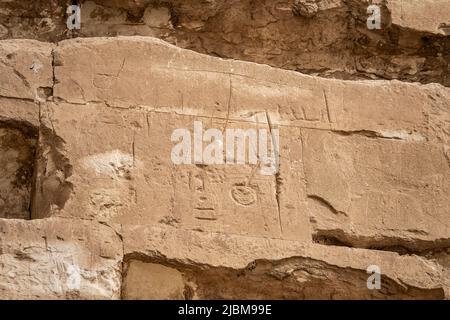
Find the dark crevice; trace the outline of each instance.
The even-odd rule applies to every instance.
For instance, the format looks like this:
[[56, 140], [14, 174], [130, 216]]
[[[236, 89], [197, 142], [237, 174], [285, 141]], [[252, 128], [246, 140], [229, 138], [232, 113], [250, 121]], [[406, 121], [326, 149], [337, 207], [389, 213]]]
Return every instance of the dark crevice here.
[[333, 214], [337, 215], [341, 215], [346, 217], [349, 216], [345, 212], [337, 210], [330, 202], [323, 198], [317, 195], [308, 195], [307, 197], [310, 199], [314, 200], [321, 205], [329, 209]]
[[72, 175], [73, 168], [68, 159], [64, 154], [65, 150], [65, 141], [56, 135], [54, 128], [49, 128], [41, 122], [39, 140], [39, 145], [36, 156], [36, 177], [32, 202], [31, 219], [45, 218], [53, 214], [52, 210], [62, 210], [70, 196], [73, 189], [73, 184], [66, 180]]
[[332, 246], [342, 246], [352, 248], [356, 248], [381, 251], [394, 252], [400, 255], [417, 255], [431, 258], [442, 253], [450, 253], [450, 239], [423, 240], [417, 239], [406, 239], [398, 237], [378, 236], [379, 237], [356, 236], [350, 235], [341, 230], [316, 230], [314, 233], [312, 238], [314, 243]]
[[[62, 209], [72, 190], [72, 184], [66, 180], [72, 175], [72, 167], [64, 154], [64, 141], [55, 134], [54, 130], [46, 127], [41, 123], [40, 127], [24, 121], [0, 117], [0, 218], [15, 218], [30, 219], [46, 217], [51, 214], [51, 207]], [[39, 103], [39, 113], [41, 118], [41, 107]]]
[[[136, 252], [125, 255], [124, 260], [126, 267], [123, 275], [124, 283], [127, 284], [129, 267], [132, 263], [137, 262], [160, 265], [175, 270], [181, 274], [184, 284], [181, 289], [185, 299], [305, 299], [444, 299], [444, 292], [442, 288], [427, 289], [419, 288], [406, 284], [400, 280], [394, 280], [385, 275], [381, 276], [381, 290], [367, 290], [367, 274], [365, 270], [354, 269], [349, 267], [339, 267], [322, 261], [304, 257], [293, 257], [277, 260], [271, 260], [261, 259], [253, 261], [243, 268], [237, 269], [213, 266], [168, 258], [157, 252], [152, 253], [151, 256]], [[139, 292], [143, 297], [150, 291], [135, 282], [122, 287], [123, 293], [122, 297], [126, 299], [128, 292]], [[135, 279], [151, 279], [156, 276], [144, 271], [133, 275]]]

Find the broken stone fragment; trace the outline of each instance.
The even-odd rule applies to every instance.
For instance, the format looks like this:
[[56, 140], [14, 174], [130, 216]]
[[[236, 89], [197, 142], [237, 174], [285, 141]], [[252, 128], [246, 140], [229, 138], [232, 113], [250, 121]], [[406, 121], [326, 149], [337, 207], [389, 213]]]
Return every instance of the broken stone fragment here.
[[301, 16], [306, 18], [310, 18], [316, 15], [319, 9], [316, 0], [296, 0], [294, 4], [292, 9], [295, 16], [296, 15]]
[[[80, 1], [82, 28], [75, 33], [81, 37], [98, 37], [139, 35], [157, 37], [181, 47], [216, 56], [256, 62], [316, 75], [345, 79], [397, 79], [410, 82], [437, 83], [450, 86], [448, 47], [449, 40], [444, 36], [449, 34], [450, 10], [448, 0], [375, 0], [319, 0], [285, 1], [268, 1], [240, 0], [189, 1], [179, 0], [170, 1], [134, 0], [127, 1], [111, 0]], [[56, 0], [35, 4], [36, 0], [0, 1], [0, 28], [4, 25], [3, 38], [28, 38], [53, 42], [72, 37], [73, 32], [67, 32], [65, 11], [68, 1]], [[367, 28], [367, 9], [369, 5], [379, 5], [381, 9], [381, 30], [376, 32]]]

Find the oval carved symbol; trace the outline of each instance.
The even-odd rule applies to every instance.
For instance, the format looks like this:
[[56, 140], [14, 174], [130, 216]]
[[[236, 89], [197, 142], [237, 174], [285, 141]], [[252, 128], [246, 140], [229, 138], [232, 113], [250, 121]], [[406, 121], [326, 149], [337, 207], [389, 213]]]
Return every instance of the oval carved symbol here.
[[231, 195], [234, 200], [239, 204], [243, 205], [244, 206], [249, 206], [255, 203], [257, 198], [256, 192], [251, 188], [246, 186], [234, 186], [231, 191]]

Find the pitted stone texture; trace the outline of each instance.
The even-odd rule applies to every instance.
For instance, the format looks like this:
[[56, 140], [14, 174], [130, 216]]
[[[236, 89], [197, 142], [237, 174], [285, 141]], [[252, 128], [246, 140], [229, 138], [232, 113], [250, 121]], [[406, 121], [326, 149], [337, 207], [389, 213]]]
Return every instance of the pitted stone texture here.
[[111, 228], [92, 221], [87, 221], [60, 219], [48, 219], [29, 222], [17, 220], [0, 220], [0, 299], [116, 299], [120, 297], [122, 247], [119, 238]]
[[[306, 241], [311, 238], [301, 175], [301, 151], [300, 132], [297, 128], [280, 127], [280, 148], [286, 152], [280, 163], [280, 170], [278, 178], [273, 175], [262, 175], [256, 165], [197, 165], [193, 164], [175, 165], [171, 158], [171, 151], [175, 144], [171, 139], [172, 131], [183, 127], [193, 132], [193, 121], [203, 122], [204, 130], [211, 128], [232, 128], [244, 130], [269, 130], [269, 124], [211, 118], [207, 119], [142, 109], [110, 108], [100, 103], [89, 103], [82, 107], [74, 104], [60, 103], [47, 105], [52, 117], [59, 120], [52, 125], [55, 131], [66, 143], [66, 155], [73, 165], [73, 174], [69, 179], [73, 186], [73, 194], [64, 206], [64, 210], [54, 210], [52, 214], [110, 221], [123, 224], [172, 224], [183, 228], [258, 236], [296, 239]], [[75, 143], [78, 139], [86, 140], [85, 144]], [[96, 140], [103, 140], [102, 144], [96, 144]], [[74, 114], [73, 109], [79, 110]]]
[[296, 0], [294, 3], [293, 10], [294, 14], [302, 16], [308, 18], [310, 18], [317, 14], [319, 7], [316, 1], [317, 0]]
[[52, 89], [53, 83], [52, 52], [54, 45], [37, 41], [21, 40], [3, 40], [0, 46], [0, 74], [2, 75], [0, 81], [0, 97], [17, 98], [32, 100], [45, 100], [45, 92]]
[[[164, 297], [201, 298], [442, 298], [449, 297], [448, 229], [450, 178], [449, 89], [439, 85], [404, 84], [398, 81], [348, 81], [323, 79], [252, 63], [220, 59], [181, 49], [154, 38], [121, 37], [62, 41], [54, 49], [54, 94], [45, 101], [34, 101], [32, 88], [14, 78], [16, 65], [5, 70], [5, 77], [16, 83], [0, 101], [0, 119], [22, 121], [39, 126], [39, 133], [32, 218], [46, 218], [38, 221], [1, 221], [5, 236], [0, 238], [4, 271], [0, 283], [3, 297], [62, 298], [118, 298], [121, 290], [124, 297], [162, 297], [140, 289], [136, 279], [142, 276], [148, 284], [161, 285], [152, 275], [152, 269], [177, 281]], [[236, 165], [174, 164], [171, 158], [173, 130], [185, 128], [192, 133], [195, 120], [201, 122], [204, 129], [215, 128], [223, 132], [226, 128], [280, 130], [280, 167], [276, 175], [263, 176], [252, 164]], [[371, 265], [379, 265], [384, 276], [383, 290], [368, 292], [366, 268]], [[46, 276], [41, 280], [27, 272], [30, 261]], [[23, 41], [33, 53], [43, 44]], [[132, 270], [120, 288], [121, 271]], [[220, 284], [229, 282], [231, 286], [220, 289]], [[5, 48], [11, 48], [13, 41], [6, 41]], [[14, 282], [10, 270], [20, 279]]]
[[[38, 1], [34, 0], [0, 1], [0, 38], [29, 38], [55, 42], [72, 37], [127, 36], [137, 35], [157, 37], [181, 47], [216, 56], [258, 62], [315, 75], [345, 79], [397, 79], [411, 82], [440, 83], [450, 87], [449, 66], [449, 40], [444, 35], [450, 35], [448, 0], [416, 0], [412, 1], [388, 0], [278, 0], [218, 0], [212, 1], [180, 0], [160, 1], [146, 0], [140, 1], [78, 0], [81, 7], [81, 30], [68, 30], [66, 22], [69, 17], [65, 14], [68, 2], [64, 0]], [[382, 30], [368, 30], [366, 23], [368, 16], [367, 7], [377, 3], [381, 9]]]
[[407, 1], [399, 0], [389, 0], [385, 2], [391, 14], [392, 23], [402, 27], [438, 34], [450, 35], [450, 2], [446, 0], [411, 0]]
[[[424, 299], [443, 299], [448, 287], [448, 280], [445, 268], [436, 263], [417, 256], [400, 256], [396, 253], [349, 248], [302, 244], [297, 241], [258, 238], [208, 232], [182, 231], [169, 226], [153, 227], [134, 226], [124, 228], [124, 249], [126, 260], [133, 264], [137, 260], [150, 264], [149, 271], [157, 264], [179, 277], [175, 270], [181, 273], [185, 289], [184, 294], [185, 298], [216, 299], [329, 299], [412, 299], [420, 297]], [[366, 269], [370, 265], [378, 265], [382, 273], [382, 290], [368, 290]], [[153, 275], [141, 267], [141, 277], [152, 279]], [[126, 289], [132, 292], [140, 286], [136, 284]]]
[[[449, 236], [449, 167], [445, 152], [449, 135], [439, 124], [435, 115], [441, 113], [441, 121], [447, 117], [448, 89], [433, 85], [424, 86], [397, 82], [352, 82], [320, 79], [249, 63], [222, 60], [179, 49], [158, 40], [145, 38], [66, 40], [58, 46], [55, 53], [60, 64], [55, 71], [56, 78], [55, 97], [73, 104], [58, 103], [50, 105], [52, 115], [61, 120], [53, 127], [73, 149], [72, 153], [87, 175], [104, 175], [105, 184], [92, 194], [89, 186], [90, 180], [79, 178], [83, 186], [78, 194], [86, 200], [74, 200], [76, 215], [83, 213], [108, 219], [128, 223], [128, 217], [134, 216], [133, 221], [171, 221], [192, 229], [213, 230], [252, 235], [305, 239], [309, 237], [309, 218], [318, 230], [338, 230], [355, 237], [374, 237], [383, 236], [398, 238], [393, 245], [417, 241], [444, 241], [439, 247], [446, 246]], [[171, 164], [170, 151], [174, 144], [168, 141], [173, 130], [185, 127], [190, 128], [203, 117], [211, 124], [204, 128], [241, 127], [245, 129], [263, 126], [275, 125], [281, 128], [281, 165], [278, 179], [254, 178], [256, 197], [247, 208], [234, 187], [244, 185], [252, 174], [252, 167], [178, 167]], [[120, 152], [130, 176], [109, 172], [99, 172], [94, 161], [108, 163], [106, 154]], [[83, 146], [69, 142], [79, 138], [79, 132], [107, 140], [100, 146], [89, 143]], [[113, 49], [116, 54], [109, 65], [103, 62]], [[76, 104], [85, 104], [74, 118], [72, 112]], [[107, 200], [112, 204], [102, 207], [101, 202], [115, 194], [118, 198]], [[113, 191], [108, 188], [109, 179], [118, 179]], [[79, 127], [76, 134], [69, 128], [69, 122]], [[151, 197], [140, 197], [141, 192], [148, 189]], [[146, 209], [155, 213], [143, 216]]]

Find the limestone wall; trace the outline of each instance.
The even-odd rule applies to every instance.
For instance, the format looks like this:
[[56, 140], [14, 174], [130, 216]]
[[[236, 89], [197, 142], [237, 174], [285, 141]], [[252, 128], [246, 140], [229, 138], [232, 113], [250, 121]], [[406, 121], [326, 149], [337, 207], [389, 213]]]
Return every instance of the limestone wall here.
[[[434, 22], [450, 18], [435, 7], [448, 6], [444, 0], [400, 7], [399, 1], [386, 1], [381, 6], [390, 13], [387, 29], [376, 34], [363, 29], [363, 22], [349, 20], [331, 33], [324, 21], [340, 23], [364, 9], [365, 1], [316, 1], [317, 12], [304, 18], [301, 3], [250, 1], [205, 1], [201, 6], [189, 1], [89, 1], [82, 4], [84, 19], [81, 30], [68, 33], [58, 1], [39, 2], [33, 7], [7, 1], [0, 2], [0, 21], [7, 39], [0, 41], [0, 299], [444, 299], [450, 296], [450, 100], [448, 62], [449, 37]], [[194, 141], [196, 125], [221, 135], [231, 129], [267, 134], [278, 154], [275, 173], [263, 175], [265, 160], [259, 152], [255, 163], [210, 163], [197, 159], [195, 144], [199, 142], [203, 153], [212, 140]], [[368, 45], [364, 54], [371, 62], [388, 61], [379, 68], [367, 64], [364, 70], [348, 69], [341, 73], [330, 57], [343, 64], [346, 58], [361, 59], [360, 43], [353, 48], [346, 47], [354, 33], [340, 33], [339, 29], [368, 33], [379, 44], [397, 34], [394, 50]], [[174, 131], [192, 132], [192, 162], [179, 165], [173, 161]], [[369, 266], [377, 266], [381, 272], [381, 288], [373, 290], [367, 287]], [[423, 67], [400, 75], [390, 67], [397, 58], [400, 64], [422, 61]], [[401, 39], [416, 41], [425, 37], [434, 43], [425, 49], [423, 42], [412, 48]], [[422, 5], [429, 16], [413, 19]], [[323, 63], [332, 73], [311, 71]], [[115, 33], [141, 36], [92, 37]], [[245, 24], [237, 12], [253, 16]], [[28, 11], [36, 14], [36, 19], [21, 19]], [[215, 150], [228, 151], [220, 141]], [[45, 32], [43, 20], [54, 29]], [[403, 80], [379, 80], [379, 76]], [[312, 55], [318, 59], [304, 64]], [[249, 160], [251, 147], [244, 152]], [[223, 59], [216, 55], [241, 59]]]

